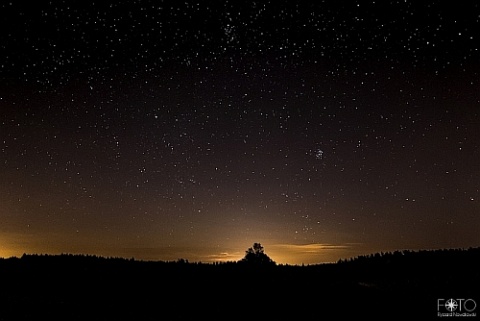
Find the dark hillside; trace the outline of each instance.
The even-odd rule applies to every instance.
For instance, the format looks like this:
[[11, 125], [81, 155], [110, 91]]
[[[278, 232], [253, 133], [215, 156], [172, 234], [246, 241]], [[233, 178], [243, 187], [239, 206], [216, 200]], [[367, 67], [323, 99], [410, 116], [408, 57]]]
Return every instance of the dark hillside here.
[[301, 266], [278, 265], [255, 266], [238, 263], [207, 264], [191, 263], [181, 260], [177, 262], [150, 262], [90, 256], [61, 255], [55, 256], [25, 255], [21, 258], [0, 259], [0, 273], [1, 277], [0, 300], [2, 307], [1, 320], [189, 320], [202, 318], [217, 320], [245, 319], [252, 320], [269, 320], [283, 318], [288, 315], [297, 320], [341, 319], [359, 317], [367, 317], [371, 319], [389, 319], [400, 316], [417, 316], [423, 319], [437, 319], [437, 299], [468, 298], [480, 303], [480, 249], [452, 250], [384, 253], [361, 257], [332, 264]]

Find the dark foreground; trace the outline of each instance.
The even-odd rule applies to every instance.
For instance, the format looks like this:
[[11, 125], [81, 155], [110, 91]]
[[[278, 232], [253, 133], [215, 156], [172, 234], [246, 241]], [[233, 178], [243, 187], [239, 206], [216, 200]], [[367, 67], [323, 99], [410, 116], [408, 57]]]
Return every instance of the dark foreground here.
[[[55, 256], [25, 255], [21, 258], [0, 259], [0, 320], [242, 320], [348, 320], [352, 319], [407, 320], [476, 320], [480, 311], [480, 249], [469, 249], [378, 254], [335, 264], [307, 266], [284, 266], [264, 267], [238, 263], [210, 264], [195, 264], [183, 262], [145, 262], [120, 259], [65, 255]], [[463, 314], [441, 319], [437, 314], [448, 312], [444, 303], [453, 298], [459, 304], [454, 312]]]

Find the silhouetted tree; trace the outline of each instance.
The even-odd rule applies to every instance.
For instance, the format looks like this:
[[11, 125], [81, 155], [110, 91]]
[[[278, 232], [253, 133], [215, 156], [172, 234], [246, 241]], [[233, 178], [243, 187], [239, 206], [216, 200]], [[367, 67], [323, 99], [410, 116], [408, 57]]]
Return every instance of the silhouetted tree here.
[[181, 258], [180, 258], [175, 262], [178, 264], [183, 264], [181, 265], [185, 264], [188, 264], [189, 262], [188, 260]]
[[268, 255], [264, 253], [264, 247], [259, 243], [254, 243], [252, 247], [247, 250], [245, 256], [242, 260], [243, 263], [246, 263], [254, 265], [268, 266], [272, 266], [276, 264]]

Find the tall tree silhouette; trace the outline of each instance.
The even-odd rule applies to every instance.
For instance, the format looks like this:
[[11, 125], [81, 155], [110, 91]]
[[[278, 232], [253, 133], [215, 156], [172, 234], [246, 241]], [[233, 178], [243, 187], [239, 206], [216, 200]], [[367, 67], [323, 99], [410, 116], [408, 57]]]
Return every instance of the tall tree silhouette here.
[[254, 243], [252, 247], [247, 250], [246, 249], [246, 254], [244, 258], [242, 260], [243, 263], [254, 265], [269, 266], [277, 264], [268, 256], [268, 255], [264, 253], [264, 247], [259, 243]]

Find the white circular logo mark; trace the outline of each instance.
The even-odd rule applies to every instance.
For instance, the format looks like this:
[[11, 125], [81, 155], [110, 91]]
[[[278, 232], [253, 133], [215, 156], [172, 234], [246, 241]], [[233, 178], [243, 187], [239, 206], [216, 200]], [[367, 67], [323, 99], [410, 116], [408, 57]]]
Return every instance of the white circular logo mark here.
[[452, 312], [456, 310], [458, 306], [458, 304], [454, 299], [450, 299], [446, 302], [445, 306], [448, 311]]

